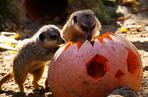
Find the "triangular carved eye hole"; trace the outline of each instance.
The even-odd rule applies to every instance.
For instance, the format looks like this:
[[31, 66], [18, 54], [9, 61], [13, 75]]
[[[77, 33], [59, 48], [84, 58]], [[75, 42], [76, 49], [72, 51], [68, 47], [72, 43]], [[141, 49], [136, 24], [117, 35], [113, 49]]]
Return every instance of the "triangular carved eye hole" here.
[[88, 75], [95, 79], [96, 79], [100, 78], [104, 76], [108, 70], [108, 66], [107, 62], [108, 60], [104, 57], [100, 55], [96, 54], [89, 62], [88, 61], [86, 65], [87, 73]]
[[120, 80], [123, 75], [125, 75], [125, 73], [120, 70], [118, 70], [118, 71], [115, 75], [116, 78]]
[[135, 73], [136, 70], [140, 65], [137, 55], [132, 51], [129, 49], [128, 50], [128, 54], [127, 63], [128, 67], [127, 65], [128, 69], [128, 71], [132, 73]]

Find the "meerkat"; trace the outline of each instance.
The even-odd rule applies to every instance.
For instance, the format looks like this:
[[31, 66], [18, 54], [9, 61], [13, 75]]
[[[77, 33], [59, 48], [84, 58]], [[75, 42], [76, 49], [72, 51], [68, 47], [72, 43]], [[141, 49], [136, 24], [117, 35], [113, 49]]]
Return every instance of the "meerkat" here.
[[39, 88], [40, 84], [39, 86], [38, 82], [41, 78], [44, 70], [45, 65], [52, 57], [56, 51], [59, 47], [59, 45], [63, 43], [63, 40], [60, 35], [60, 29], [57, 27], [53, 25], [45, 25], [38, 30], [36, 34], [29, 39], [25, 39], [21, 44], [19, 47], [18, 51], [15, 57], [14, 58], [12, 65], [13, 66], [12, 71], [12, 72], [3, 77], [0, 81], [0, 87], [7, 81], [13, 77], [14, 77], [16, 83], [18, 84], [20, 92], [24, 92], [24, 83], [28, 74], [29, 73], [33, 75], [33, 79], [32, 83], [34, 88], [36, 89]]
[[84, 42], [86, 40], [93, 41], [95, 36], [99, 35], [100, 34], [99, 32], [101, 29], [101, 25], [99, 21], [93, 12], [94, 11], [92, 11], [89, 9], [85, 10], [83, 10], [77, 11], [71, 14], [71, 16], [70, 16], [68, 21], [67, 22], [63, 27], [61, 31], [62, 32], [61, 34], [65, 41], [70, 41], [75, 42], [80, 41]]

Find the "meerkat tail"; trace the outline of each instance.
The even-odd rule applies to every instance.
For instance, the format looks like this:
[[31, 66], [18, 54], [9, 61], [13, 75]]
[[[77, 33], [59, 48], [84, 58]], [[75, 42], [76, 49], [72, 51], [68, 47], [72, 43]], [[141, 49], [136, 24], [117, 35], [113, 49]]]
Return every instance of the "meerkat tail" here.
[[11, 71], [10, 73], [4, 76], [0, 81], [0, 90], [1, 88], [1, 87], [3, 84], [4, 83], [11, 79], [13, 77], [13, 73]]

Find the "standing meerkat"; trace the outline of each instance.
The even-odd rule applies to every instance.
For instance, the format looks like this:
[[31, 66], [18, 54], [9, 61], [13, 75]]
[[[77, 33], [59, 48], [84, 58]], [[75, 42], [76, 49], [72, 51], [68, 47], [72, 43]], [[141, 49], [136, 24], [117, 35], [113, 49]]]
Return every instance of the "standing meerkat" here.
[[39, 88], [40, 84], [39, 86], [38, 82], [41, 78], [45, 67], [45, 65], [52, 57], [56, 51], [59, 47], [59, 45], [63, 43], [63, 41], [60, 35], [60, 29], [57, 27], [53, 25], [46, 25], [39, 29], [39, 30], [32, 38], [28, 39], [26, 39], [23, 41], [22, 42], [15, 57], [14, 58], [12, 65], [13, 65], [13, 69], [12, 72], [3, 77], [0, 81], [0, 89], [3, 83], [4, 83], [13, 77], [14, 77], [15, 81], [18, 85], [20, 90], [20, 92], [24, 92], [24, 85], [23, 85], [25, 81], [28, 74], [29, 73], [33, 75], [33, 79], [32, 83], [34, 88], [36, 89]]
[[89, 9], [85, 10], [77, 11], [73, 13], [72, 13], [69, 19], [62, 29], [62, 34], [61, 32], [62, 37], [66, 40], [64, 41], [70, 41], [75, 42], [80, 41], [84, 42], [86, 40], [93, 41], [95, 36], [99, 35], [100, 34], [99, 32], [101, 29], [101, 25], [94, 13]]

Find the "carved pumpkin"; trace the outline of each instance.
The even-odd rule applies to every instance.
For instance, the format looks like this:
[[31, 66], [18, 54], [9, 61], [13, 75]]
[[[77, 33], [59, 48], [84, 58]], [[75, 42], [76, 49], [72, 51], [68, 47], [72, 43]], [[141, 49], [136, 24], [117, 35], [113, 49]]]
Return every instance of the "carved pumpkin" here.
[[92, 45], [89, 41], [85, 41], [83, 44], [77, 43], [73, 44], [71, 43], [67, 43], [57, 51], [54, 57], [51, 62], [48, 73], [48, 83], [51, 89], [51, 90], [56, 97], [103, 97], [107, 96], [110, 92], [119, 87], [127, 87], [137, 92], [139, 90], [141, 82], [142, 76], [142, 66], [141, 62], [140, 57], [137, 50], [133, 44], [121, 36], [114, 34], [103, 34], [103, 35], [96, 38], [93, 44]]

